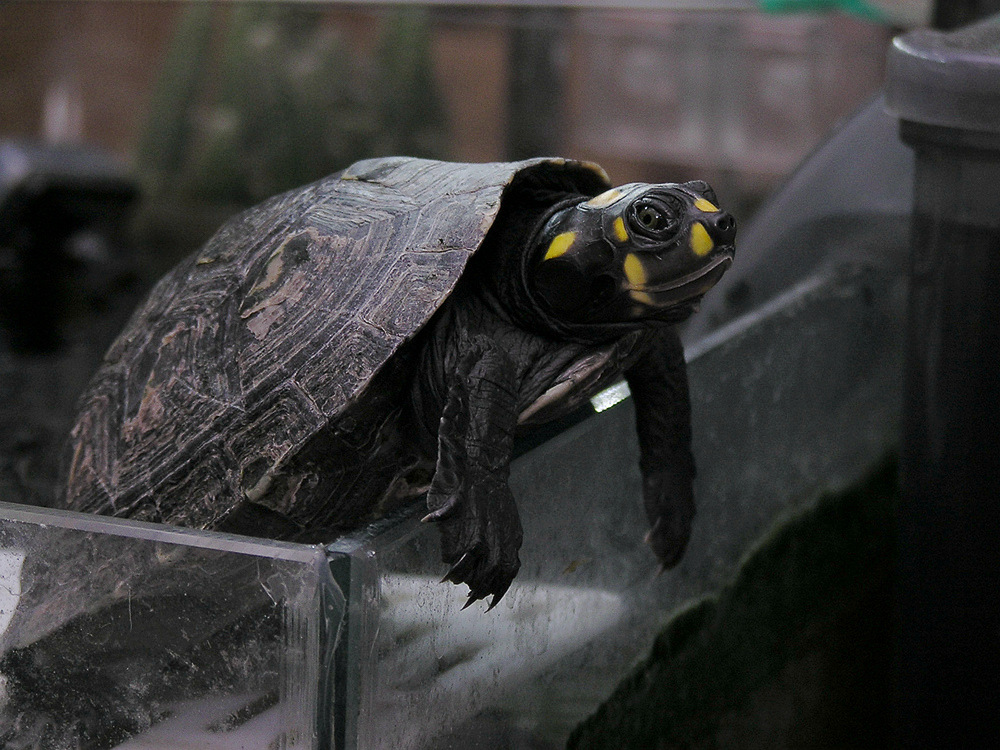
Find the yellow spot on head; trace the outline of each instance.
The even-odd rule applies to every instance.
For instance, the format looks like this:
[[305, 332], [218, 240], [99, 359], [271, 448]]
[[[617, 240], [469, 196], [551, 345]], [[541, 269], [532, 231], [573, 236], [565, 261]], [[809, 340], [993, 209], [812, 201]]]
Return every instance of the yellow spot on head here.
[[613, 223], [613, 229], [615, 237], [620, 243], [626, 242], [630, 239], [622, 217], [617, 217]]
[[646, 282], [646, 273], [641, 261], [635, 254], [629, 253], [626, 257], [623, 266], [626, 277], [631, 286], [638, 288], [643, 286]]
[[690, 245], [692, 250], [697, 256], [702, 257], [708, 254], [714, 247], [714, 243], [708, 233], [704, 225], [699, 222], [695, 222], [692, 226], [690, 234]]
[[617, 189], [610, 189], [590, 199], [583, 204], [588, 208], [602, 208], [611, 204], [621, 196], [621, 190]]
[[556, 236], [551, 242], [543, 260], [549, 260], [560, 256], [567, 252], [574, 242], [576, 237], [575, 232], [563, 232]]
[[635, 290], [629, 292], [631, 298], [635, 301], [648, 306], [652, 306], [654, 302], [651, 296], [646, 292]]
[[703, 212], [710, 213], [718, 212], [719, 208], [709, 201], [703, 198], [699, 198], [694, 202], [694, 206]]

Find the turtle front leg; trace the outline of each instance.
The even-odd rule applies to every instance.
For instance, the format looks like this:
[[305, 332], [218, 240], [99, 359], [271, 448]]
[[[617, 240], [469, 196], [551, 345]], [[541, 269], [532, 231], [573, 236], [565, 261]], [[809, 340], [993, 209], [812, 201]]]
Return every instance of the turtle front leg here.
[[437, 466], [426, 498], [430, 512], [423, 520], [438, 522], [442, 539], [442, 559], [451, 566], [444, 580], [467, 584], [471, 590], [466, 605], [492, 594], [490, 608], [495, 607], [509, 587], [520, 566], [518, 551], [522, 542], [522, 529], [517, 509], [508, 485], [510, 459], [517, 419], [517, 385], [514, 365], [510, 357], [489, 339], [477, 337], [471, 341], [450, 378], [447, 396], [439, 426]]
[[674, 567], [682, 558], [690, 537], [695, 508], [693, 493], [695, 465], [691, 449], [690, 402], [683, 349], [676, 330], [664, 328], [656, 337], [648, 352], [624, 373], [634, 400], [643, 482], [643, 496], [645, 508], [651, 527], [646, 539], [665, 569]]

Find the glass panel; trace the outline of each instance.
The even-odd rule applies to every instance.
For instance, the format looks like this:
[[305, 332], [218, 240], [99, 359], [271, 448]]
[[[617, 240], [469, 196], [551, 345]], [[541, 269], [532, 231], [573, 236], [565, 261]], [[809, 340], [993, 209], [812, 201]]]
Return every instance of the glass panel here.
[[77, 733], [102, 745], [138, 731], [122, 748], [176, 748], [183, 742], [199, 748], [312, 748], [319, 735], [328, 734], [328, 712], [320, 709], [321, 687], [344, 608], [343, 597], [331, 578], [322, 548], [266, 542], [3, 504], [0, 510], [0, 652], [6, 704], [0, 711], [0, 738], [14, 746], [61, 747], [62, 738]]
[[747, 549], [781, 514], [811, 501], [821, 489], [853, 480], [898, 439], [900, 276], [868, 268], [812, 277], [773, 303], [691, 347], [690, 362], [697, 456], [699, 509], [689, 550], [679, 567], [663, 575], [642, 540], [647, 524], [642, 511], [631, 400], [625, 401], [576, 425], [514, 461], [511, 480], [525, 529], [521, 572], [503, 601], [488, 614], [481, 602], [462, 612], [465, 588], [442, 583], [437, 534], [413, 518], [372, 539], [345, 540], [356, 567], [349, 629], [356, 640], [344, 688], [356, 722], [343, 748], [467, 748], [479, 743], [492, 748], [561, 748], [574, 725], [592, 712], [647, 651], [655, 635], [673, 613], [725, 582]]

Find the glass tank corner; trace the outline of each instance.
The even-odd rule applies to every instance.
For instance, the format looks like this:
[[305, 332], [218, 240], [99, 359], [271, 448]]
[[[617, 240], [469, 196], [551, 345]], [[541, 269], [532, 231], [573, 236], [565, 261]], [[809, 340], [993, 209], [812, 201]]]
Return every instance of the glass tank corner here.
[[108, 736], [90, 739], [124, 749], [197, 748], [315, 748], [329, 733], [324, 674], [339, 635], [347, 601], [332, 577], [326, 552], [320, 547], [282, 543], [1, 503], [0, 512], [0, 666], [5, 700], [0, 705], [0, 731], [17, 733], [17, 742], [34, 742], [39, 747], [58, 747], [63, 727], [47, 706], [89, 707], [94, 722]]

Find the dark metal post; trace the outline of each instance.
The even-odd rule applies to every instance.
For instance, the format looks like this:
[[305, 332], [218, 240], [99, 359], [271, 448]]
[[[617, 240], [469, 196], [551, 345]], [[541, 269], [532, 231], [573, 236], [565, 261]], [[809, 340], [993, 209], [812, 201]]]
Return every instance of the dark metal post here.
[[995, 730], [1000, 712], [1000, 486], [1000, 20], [999, 16], [950, 34], [922, 29], [897, 38], [890, 53], [887, 102], [901, 119], [901, 137], [917, 154], [911, 243], [909, 316], [904, 401], [904, 433], [901, 457], [902, 504], [899, 512], [896, 657], [894, 702], [897, 745], [903, 748], [976, 747]]
[[991, 14], [1000, 12], [1000, 0], [936, 0], [933, 12], [932, 22], [934, 27], [946, 30], [956, 28], [971, 23]]

